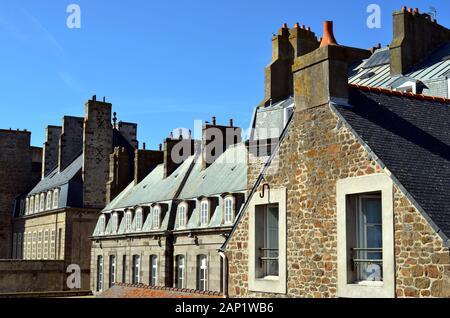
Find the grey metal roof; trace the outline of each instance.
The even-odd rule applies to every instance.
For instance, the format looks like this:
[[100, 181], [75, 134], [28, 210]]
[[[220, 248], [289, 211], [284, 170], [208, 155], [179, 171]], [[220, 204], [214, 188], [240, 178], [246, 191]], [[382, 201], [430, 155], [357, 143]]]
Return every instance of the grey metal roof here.
[[48, 175], [37, 184], [28, 195], [31, 195], [40, 193], [45, 192], [54, 188], [60, 187], [62, 185], [67, 183], [81, 170], [83, 157], [84, 156], [80, 155], [67, 167], [63, 171], [59, 172], [57, 167]]

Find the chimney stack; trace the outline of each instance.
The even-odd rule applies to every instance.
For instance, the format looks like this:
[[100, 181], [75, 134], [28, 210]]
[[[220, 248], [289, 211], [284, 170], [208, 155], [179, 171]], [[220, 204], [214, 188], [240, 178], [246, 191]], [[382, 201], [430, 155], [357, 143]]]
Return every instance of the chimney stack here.
[[46, 131], [46, 140], [44, 144], [43, 150], [42, 161], [42, 179], [46, 177], [50, 172], [58, 166], [59, 156], [59, 145], [62, 129], [62, 127], [58, 126], [47, 126]]
[[130, 156], [127, 150], [123, 147], [115, 147], [113, 153], [109, 157], [109, 179], [106, 185], [106, 204], [110, 203], [118, 194], [125, 189], [127, 185], [131, 182], [133, 176], [131, 175], [132, 167], [130, 167]]
[[159, 151], [151, 150], [144, 150], [146, 149], [141, 150], [135, 149], [134, 175], [134, 183], [137, 184], [141, 182], [148, 174], [160, 164], [164, 163], [164, 154], [160, 146]]
[[59, 142], [58, 164], [59, 172], [63, 171], [76, 157], [76, 156], [80, 155], [83, 147], [83, 124], [84, 118], [80, 117], [64, 116], [63, 121], [62, 130]]
[[168, 177], [188, 158], [195, 153], [195, 140], [189, 139], [182, 139], [182, 135], [180, 135], [181, 139], [173, 139], [173, 133], [171, 133], [171, 136], [164, 141], [164, 152], [163, 156], [164, 164], [164, 178]]
[[401, 75], [407, 73], [415, 65], [421, 62], [434, 50], [445, 43], [450, 41], [450, 30], [432, 20], [428, 14], [420, 14], [419, 9], [414, 10], [411, 8], [407, 10], [404, 6], [401, 11], [393, 12], [393, 40], [390, 46], [390, 51], [391, 75]]
[[324, 28], [323, 35], [321, 42], [320, 47], [324, 47], [328, 45], [338, 45], [338, 44], [334, 36], [333, 27], [333, 22], [331, 21], [325, 21], [323, 27]]

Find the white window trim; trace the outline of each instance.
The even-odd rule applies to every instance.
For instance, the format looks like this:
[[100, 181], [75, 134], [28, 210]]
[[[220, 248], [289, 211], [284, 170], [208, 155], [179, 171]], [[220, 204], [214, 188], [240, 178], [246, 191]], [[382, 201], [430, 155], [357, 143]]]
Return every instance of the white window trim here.
[[[153, 255], [150, 255], [150, 262], [149, 266], [150, 270], [150, 280], [149, 282], [151, 286], [159, 286], [158, 285], [158, 280], [159, 274], [158, 276], [159, 262], [159, 256], [155, 254], [151, 254]], [[153, 279], [152, 275], [153, 271], [153, 267], [156, 267], [155, 270], [155, 284], [153, 285]], [[156, 260], [155, 266], [153, 266], [152, 261], [153, 263], [153, 259], [157, 259]]]
[[125, 232], [128, 233], [132, 231], [132, 224], [133, 218], [132, 213], [131, 211], [127, 211], [125, 214]]
[[[197, 284], [199, 288], [198, 289], [202, 291], [207, 291], [209, 287], [209, 259], [208, 255], [204, 254], [199, 254], [197, 257], [197, 275], [198, 279]], [[205, 267], [202, 267], [201, 262], [201, 258], [203, 258], [204, 256], [205, 262]], [[204, 270], [205, 276], [203, 280], [201, 277], [201, 272], [203, 268]], [[204, 287], [202, 290], [202, 281], [204, 281]]]
[[[224, 209], [223, 218], [223, 223], [226, 225], [231, 225], [234, 223], [235, 217], [235, 203], [236, 201], [234, 196], [233, 195], [229, 195], [224, 198], [223, 209]], [[229, 222], [227, 222], [226, 217], [226, 205], [227, 201], [231, 201], [231, 221]]]
[[105, 233], [106, 223], [106, 218], [104, 214], [102, 214], [99, 219], [99, 221], [100, 225], [99, 223], [100, 230], [99, 228], [100, 234], [104, 234]]
[[[188, 222], [187, 218], [188, 212], [187, 214], [188, 208], [188, 204], [185, 202], [183, 202], [178, 205], [177, 214], [177, 228], [181, 229], [185, 228]], [[180, 222], [180, 209], [183, 208], [184, 208], [184, 221], [182, 225]]]
[[[338, 297], [359, 298], [395, 298], [394, 232], [393, 191], [393, 182], [386, 174], [375, 174], [373, 175], [338, 180], [337, 185], [337, 232], [338, 280], [337, 291]], [[348, 255], [346, 225], [346, 195], [370, 193], [371, 192], [381, 192], [382, 207], [383, 263], [383, 284], [360, 284], [347, 282]]]
[[52, 192], [50, 191], [48, 191], [46, 195], [46, 205], [45, 209], [47, 210], [51, 210], [52, 208], [52, 201], [53, 203], [52, 196]]
[[[210, 200], [208, 199], [204, 199], [200, 201], [200, 226], [208, 226], [210, 222], [211, 212], [211, 207]], [[207, 204], [207, 222], [205, 223], [202, 222], [202, 208], [203, 204]]]
[[[157, 205], [152, 208], [152, 228], [155, 229], [159, 229], [161, 226], [161, 206]], [[156, 221], [158, 222], [155, 222]], [[155, 224], [156, 223], [158, 224]]]
[[57, 209], [59, 205], [59, 193], [60, 193], [59, 189], [55, 189], [53, 192], [52, 197], [52, 207], [53, 209]]
[[[143, 220], [143, 214], [144, 216], [143, 210], [142, 208], [138, 208], [137, 210], [136, 208], [134, 219], [135, 217], [135, 226], [137, 231], [141, 231], [144, 223]], [[138, 215], [140, 215], [140, 221], [138, 224]]]
[[[175, 260], [176, 276], [175, 287], [180, 288], [185, 288], [186, 284], [186, 255], [184, 254], [179, 254], [175, 256]], [[179, 277], [178, 273], [179, 265], [179, 259], [181, 256], [183, 260], [183, 264], [181, 272], [182, 274], [182, 282], [181, 287], [178, 287], [178, 283]]]
[[[249, 279], [248, 285], [250, 291], [271, 293], [286, 294], [287, 290], [286, 274], [287, 268], [286, 245], [286, 213], [287, 209], [286, 202], [287, 191], [286, 188], [279, 188], [277, 189], [272, 189], [261, 199], [258, 193], [253, 197], [250, 203], [248, 212], [249, 214], [249, 243], [248, 247], [249, 251], [249, 261], [248, 265]], [[255, 265], [258, 260], [256, 259], [255, 244], [256, 233], [255, 228], [255, 218], [256, 206], [261, 205], [266, 205], [269, 204], [278, 204], [279, 210], [279, 276], [275, 277], [256, 278], [256, 272]]]
[[114, 212], [111, 217], [112, 226], [112, 230], [113, 234], [116, 234], [118, 230], [119, 224], [119, 216], [117, 212]]

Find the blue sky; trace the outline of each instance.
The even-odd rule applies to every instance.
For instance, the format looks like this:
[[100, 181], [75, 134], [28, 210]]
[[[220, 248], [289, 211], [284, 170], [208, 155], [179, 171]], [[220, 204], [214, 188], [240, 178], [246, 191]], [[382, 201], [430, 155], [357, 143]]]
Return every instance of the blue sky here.
[[[231, 116], [237, 125], [247, 129], [253, 108], [263, 98], [264, 68], [271, 60], [271, 37], [285, 21], [291, 26], [296, 22], [309, 26], [321, 37], [323, 20], [334, 20], [336, 38], [340, 44], [368, 48], [380, 42], [383, 46], [390, 43], [392, 36], [392, 12], [406, 6], [419, 8], [421, 12], [428, 12], [431, 6], [437, 9], [439, 22], [449, 27], [450, 0], [415, 1], [379, 0], [330, 1], [274, 0], [176, 0], [168, 1], [134, 0], [123, 1], [103, 0], [0, 0], [0, 39], [2, 48], [0, 52], [0, 128], [27, 129], [32, 131], [32, 145], [41, 146], [44, 141], [45, 127], [50, 124], [60, 125], [63, 115], [83, 116], [85, 101], [95, 94], [100, 98], [106, 96], [121, 120], [139, 123], [138, 139], [154, 148], [176, 127], [193, 128], [194, 120], [209, 120], [214, 114], [220, 123], [227, 123]], [[367, 6], [372, 3], [380, 4], [382, 11], [382, 28], [370, 29], [366, 27]], [[68, 29], [66, 8], [71, 2], [81, 6], [81, 29]]]

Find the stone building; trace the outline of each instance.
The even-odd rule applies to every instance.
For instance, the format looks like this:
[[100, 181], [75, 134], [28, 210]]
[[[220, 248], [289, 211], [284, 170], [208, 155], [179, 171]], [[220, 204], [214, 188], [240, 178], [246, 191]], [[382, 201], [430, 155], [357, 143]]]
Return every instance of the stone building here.
[[224, 242], [234, 223], [235, 216], [245, 200], [246, 188], [247, 157], [245, 145], [241, 143], [241, 129], [233, 126], [232, 122], [227, 126], [217, 125], [214, 117], [211, 124], [205, 124], [202, 130], [202, 140], [193, 140], [190, 135], [185, 139], [181, 134], [176, 140], [172, 136], [164, 141], [164, 148], [157, 151], [142, 150], [136, 155], [135, 180], [122, 192], [105, 207], [100, 216], [92, 238], [91, 289], [96, 292], [104, 291], [117, 283], [136, 284], [143, 284], [154, 287], [166, 287], [204, 291], [223, 291], [223, 263], [217, 251]]
[[[255, 138], [249, 140], [254, 149], [249, 151], [248, 182], [249, 194], [230, 234], [221, 250], [225, 255], [228, 269], [224, 274], [225, 294], [231, 297], [450, 297], [450, 199], [448, 194], [450, 175], [450, 103], [448, 92], [441, 88], [448, 84], [450, 31], [420, 11], [404, 8], [394, 14], [394, 40], [388, 49], [363, 50], [337, 44], [332, 31], [332, 22], [325, 23], [323, 40], [311, 46], [311, 37], [298, 36], [298, 24], [292, 30], [284, 26], [273, 40], [273, 61], [266, 71], [266, 96], [259, 108], [286, 103], [293, 97], [295, 106], [277, 142], [261, 142]], [[273, 67], [278, 64], [282, 53], [284, 63], [291, 65], [275, 73]], [[313, 49], [300, 52], [296, 49], [303, 40]], [[261, 154], [259, 148], [261, 144], [271, 144], [271, 151]], [[287, 85], [277, 86], [270, 72], [274, 73]], [[291, 46], [287, 51], [283, 45]]]
[[[90, 251], [90, 238], [97, 222], [98, 213], [106, 204], [107, 183], [109, 179], [109, 157], [113, 150], [127, 153], [130, 168], [133, 172], [134, 158], [134, 149], [137, 145], [136, 136], [137, 124], [126, 123], [112, 124], [111, 104], [104, 101], [98, 101], [95, 96], [85, 104], [85, 117], [63, 116], [62, 126], [48, 126], [46, 130], [46, 139], [42, 154], [42, 165], [37, 169], [41, 175], [37, 181], [32, 181], [30, 152], [26, 146], [29, 142], [29, 134], [22, 132], [15, 133], [24, 139], [24, 159], [16, 157], [16, 163], [24, 166], [21, 171], [24, 182], [23, 186], [16, 190], [16, 198], [10, 198], [11, 202], [16, 202], [14, 210], [8, 209], [12, 218], [9, 228], [11, 232], [10, 254], [3, 257], [14, 261], [9, 261], [9, 265], [1, 268], [0, 290], [8, 292], [21, 291], [55, 291], [68, 289], [66, 282], [68, 265], [78, 265], [81, 272], [81, 284], [77, 287], [89, 291]], [[33, 272], [39, 275], [39, 285], [31, 280], [20, 279]], [[121, 179], [127, 179], [126, 185], [133, 179], [133, 173], [124, 174]], [[17, 146], [12, 149], [16, 156], [21, 155]], [[115, 184], [114, 191], [120, 191], [121, 184]]]

